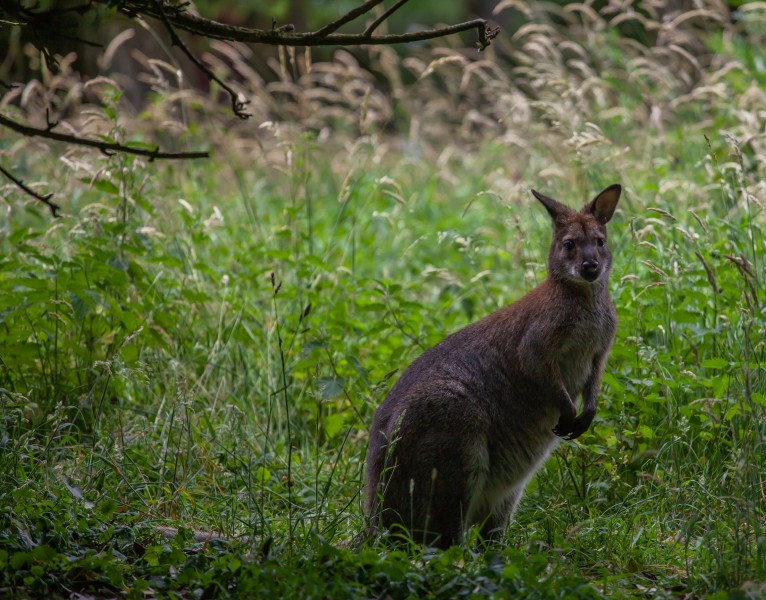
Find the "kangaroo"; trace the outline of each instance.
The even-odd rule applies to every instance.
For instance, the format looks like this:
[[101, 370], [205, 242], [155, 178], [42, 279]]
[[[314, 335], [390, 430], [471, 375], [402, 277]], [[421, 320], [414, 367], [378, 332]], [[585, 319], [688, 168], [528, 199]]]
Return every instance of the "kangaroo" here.
[[[375, 413], [366, 461], [367, 471], [365, 508], [373, 528], [404, 529], [418, 542], [444, 548], [461, 542], [465, 529], [478, 523], [483, 540], [501, 538], [528, 481], [559, 443], [559, 438], [575, 439], [588, 429], [595, 414], [600, 381], [617, 326], [616, 313], [606, 285], [613, 261], [607, 242], [606, 225], [613, 216], [622, 188], [615, 183], [602, 191], [578, 212], [532, 189], [553, 220], [553, 237], [548, 259], [548, 278], [519, 300], [449, 336], [417, 358], [402, 375]], [[575, 403], [581, 395], [583, 400], [579, 416]]]

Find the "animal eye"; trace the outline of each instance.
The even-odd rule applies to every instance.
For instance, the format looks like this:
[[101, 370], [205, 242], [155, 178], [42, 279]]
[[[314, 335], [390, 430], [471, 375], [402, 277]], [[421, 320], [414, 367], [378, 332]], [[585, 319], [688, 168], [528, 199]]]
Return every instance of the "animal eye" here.
[[565, 249], [569, 251], [573, 250], [575, 247], [575, 243], [571, 240], [565, 240], [563, 246], [564, 244]]
[[597, 240], [597, 244], [599, 247], [603, 247], [605, 244], [605, 240], [602, 238], [598, 238]]

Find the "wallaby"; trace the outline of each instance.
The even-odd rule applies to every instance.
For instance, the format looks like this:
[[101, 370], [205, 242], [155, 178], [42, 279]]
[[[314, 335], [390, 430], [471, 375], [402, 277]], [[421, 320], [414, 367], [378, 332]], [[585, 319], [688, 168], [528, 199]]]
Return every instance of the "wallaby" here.
[[[575, 439], [588, 429], [594, 417], [600, 381], [616, 330], [617, 316], [606, 285], [613, 261], [607, 242], [606, 225], [613, 216], [622, 188], [615, 183], [602, 191], [579, 212], [533, 190], [532, 194], [544, 205], [553, 220], [553, 237], [548, 259], [548, 278], [518, 301], [453, 334], [419, 356], [402, 375], [375, 413], [367, 457], [366, 510], [373, 527], [403, 528], [418, 542], [445, 548], [461, 541], [466, 528], [479, 523], [482, 539], [501, 538], [528, 481], [556, 446], [560, 437]], [[582, 394], [584, 408], [578, 416], [575, 403]]]

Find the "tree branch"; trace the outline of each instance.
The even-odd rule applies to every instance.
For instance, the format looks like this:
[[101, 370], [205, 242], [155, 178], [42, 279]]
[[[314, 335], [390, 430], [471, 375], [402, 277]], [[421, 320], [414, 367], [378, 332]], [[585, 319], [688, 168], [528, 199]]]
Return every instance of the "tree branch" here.
[[55, 132], [48, 129], [40, 129], [18, 123], [0, 114], [0, 124], [27, 137], [41, 137], [70, 144], [95, 148], [108, 155], [119, 152], [147, 157], [151, 161], [159, 159], [174, 160], [183, 159], [209, 158], [209, 151], [183, 152], [161, 152], [158, 147], [152, 150], [110, 142], [106, 142]]
[[[272, 45], [299, 46], [325, 46], [386, 45], [421, 41], [448, 36], [473, 29], [477, 31], [479, 51], [485, 49], [499, 32], [499, 28], [491, 28], [485, 19], [476, 19], [440, 28], [423, 30], [401, 34], [376, 35], [332, 33], [339, 27], [360, 15], [368, 11], [383, 0], [369, 0], [332, 23], [314, 32], [296, 33], [288, 27], [277, 28], [266, 30], [229, 25], [193, 14], [181, 8], [149, 3], [145, 0], [126, 0], [119, 9], [128, 16], [147, 15], [161, 20], [165, 16], [175, 27], [197, 35], [215, 39]], [[389, 14], [400, 6], [396, 6], [393, 10], [389, 9]]]
[[60, 206], [50, 200], [53, 197], [54, 193], [49, 193], [44, 196], [39, 194], [26, 185], [25, 185], [23, 181], [15, 177], [0, 164], [0, 173], [1, 173], [10, 180], [23, 191], [37, 200], [47, 205], [50, 210], [53, 217], [57, 219]]
[[[480, 51], [484, 50], [498, 34], [500, 28], [492, 28], [485, 19], [479, 18], [443, 27], [398, 34], [374, 35], [376, 29], [408, 1], [396, 0], [360, 33], [336, 33], [342, 26], [369, 12], [384, 0], [366, 0], [337, 19], [312, 32], [298, 33], [291, 24], [266, 30], [224, 24], [189, 12], [187, 0], [85, 0], [80, 4], [67, 8], [38, 11], [36, 3], [33, 9], [26, 8], [23, 1], [0, 0], [0, 19], [7, 15], [15, 20], [6, 22], [13, 26], [27, 27], [50, 68], [56, 68], [56, 59], [45, 43], [49, 33], [91, 45], [95, 44], [69, 35], [61, 31], [71, 25], [61, 22], [68, 14], [84, 15], [96, 4], [105, 6], [110, 10], [115, 9], [132, 19], [151, 17], [162, 21], [170, 36], [171, 43], [179, 48], [197, 67], [226, 91], [230, 96], [234, 113], [242, 119], [250, 117], [245, 111], [246, 102], [240, 100], [239, 94], [193, 54], [179, 36], [177, 30], [212, 39], [258, 44], [289, 46], [340, 46], [385, 45], [416, 42], [439, 38], [475, 29], [478, 36], [477, 46]], [[209, 151], [183, 152], [161, 152], [158, 147], [150, 149], [55, 132], [56, 123], [51, 123], [46, 113], [47, 128], [41, 129], [22, 124], [0, 114], [0, 125], [27, 137], [40, 137], [72, 145], [95, 148], [108, 155], [118, 152], [147, 157], [151, 161], [159, 159], [192, 159], [209, 157]], [[50, 200], [53, 194], [40, 195], [0, 166], [0, 172], [28, 194], [47, 205], [55, 218], [60, 207]], [[0, 86], [9, 89], [13, 84], [0, 80]]]
[[[245, 112], [245, 108], [249, 101], [243, 101], [239, 99], [239, 94], [231, 87], [218, 77], [197, 58], [187, 47], [177, 34], [164, 10], [159, 10], [161, 18], [170, 36], [172, 45], [178, 46], [187, 57], [190, 60], [194, 63], [196, 67], [206, 74], [209, 79], [218, 83], [230, 96], [233, 111], [235, 115], [242, 119], [248, 119], [252, 114]], [[156, 0], [159, 5], [163, 0]]]

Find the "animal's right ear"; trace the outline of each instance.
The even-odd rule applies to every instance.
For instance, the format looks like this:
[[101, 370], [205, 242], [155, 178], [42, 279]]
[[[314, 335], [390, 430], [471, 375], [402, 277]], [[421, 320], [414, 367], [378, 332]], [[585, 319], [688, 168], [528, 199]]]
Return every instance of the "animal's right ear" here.
[[564, 218], [567, 214], [573, 212], [569, 208], [555, 200], [544, 195], [533, 189], [531, 191], [535, 198], [543, 204], [554, 222], [555, 223], [559, 220]]

